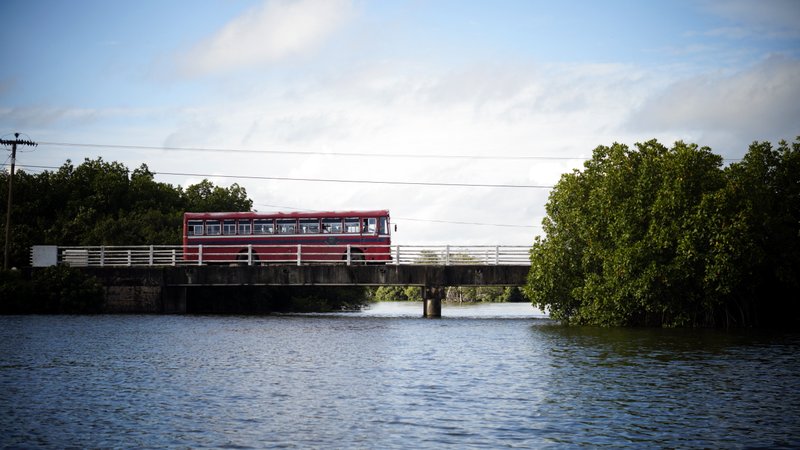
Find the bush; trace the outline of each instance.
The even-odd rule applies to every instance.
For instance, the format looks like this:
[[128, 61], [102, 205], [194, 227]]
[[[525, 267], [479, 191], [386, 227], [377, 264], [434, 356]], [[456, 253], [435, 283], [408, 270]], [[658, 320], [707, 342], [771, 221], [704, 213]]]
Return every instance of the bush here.
[[29, 272], [13, 271], [7, 271], [0, 273], [0, 293], [3, 299], [0, 305], [0, 312], [7, 314], [84, 314], [101, 312], [104, 302], [104, 292], [101, 284], [96, 278], [87, 275], [77, 269], [66, 266], [56, 266], [40, 269], [36, 269]]

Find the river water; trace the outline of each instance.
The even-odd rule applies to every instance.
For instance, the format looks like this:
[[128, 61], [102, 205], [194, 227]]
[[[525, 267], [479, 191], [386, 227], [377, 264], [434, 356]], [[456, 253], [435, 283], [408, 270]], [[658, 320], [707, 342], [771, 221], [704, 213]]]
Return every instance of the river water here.
[[355, 314], [265, 316], [0, 316], [0, 447], [361, 448], [436, 448], [565, 447], [800, 448], [800, 334], [787, 332], [568, 328], [559, 326], [525, 304], [444, 306], [442, 320], [421, 319], [422, 305], [389, 303]]

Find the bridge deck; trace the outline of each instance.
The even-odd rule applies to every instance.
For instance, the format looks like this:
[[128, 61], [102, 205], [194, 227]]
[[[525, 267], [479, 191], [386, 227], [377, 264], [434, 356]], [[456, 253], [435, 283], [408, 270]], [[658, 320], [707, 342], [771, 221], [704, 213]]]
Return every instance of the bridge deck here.
[[445, 286], [519, 286], [524, 284], [529, 271], [528, 248], [523, 246], [446, 246], [430, 247], [396, 246], [386, 247], [385, 264], [372, 264], [356, 257], [348, 245], [343, 258], [331, 261], [330, 252], [322, 252], [317, 248], [308, 249], [298, 245], [285, 249], [280, 260], [258, 261], [253, 257], [260, 248], [248, 246], [244, 255], [240, 247], [232, 246], [223, 253], [214, 253], [215, 260], [203, 260], [203, 247], [197, 247], [194, 259], [186, 256], [186, 248], [149, 246], [129, 247], [73, 247], [35, 246], [32, 250], [32, 267], [62, 264], [78, 267], [98, 278], [105, 287], [107, 301], [122, 305], [118, 310], [128, 312], [142, 312], [142, 305], [149, 305], [149, 312], [186, 313], [188, 288], [211, 286], [423, 286], [423, 315], [427, 317], [441, 317], [441, 300]]
[[131, 285], [194, 286], [347, 286], [355, 285], [370, 286], [392, 285], [441, 286], [518, 286], [524, 284], [530, 267], [525, 265], [452, 265], [448, 266], [434, 265], [387, 265], [383, 266], [369, 265], [362, 266], [348, 265], [268, 265], [264, 266], [190, 266], [168, 267], [86, 267], [82, 269], [103, 280], [105, 284]]

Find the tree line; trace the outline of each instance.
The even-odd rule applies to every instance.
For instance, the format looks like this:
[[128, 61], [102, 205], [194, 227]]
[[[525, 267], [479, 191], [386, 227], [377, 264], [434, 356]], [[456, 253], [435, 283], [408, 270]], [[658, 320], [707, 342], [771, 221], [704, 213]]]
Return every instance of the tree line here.
[[636, 144], [634, 149], [618, 143], [597, 147], [583, 168], [563, 175], [549, 196], [543, 225], [545, 236], [535, 239], [531, 253], [532, 266], [525, 291], [533, 303], [564, 323], [610, 326], [658, 326], [675, 327], [799, 325], [800, 315], [800, 136], [792, 143], [781, 141], [775, 149], [769, 142], [754, 142], [742, 160], [725, 166], [723, 158], [706, 147], [678, 142], [669, 149], [655, 140]]
[[[519, 287], [514, 286], [510, 287], [494, 286], [479, 287], [471, 286], [451, 286], [446, 288], [444, 301], [455, 303], [490, 302], [526, 302], [530, 301]], [[422, 288], [418, 286], [381, 286], [370, 289], [369, 299], [376, 302], [385, 301], [422, 301]]]
[[[68, 160], [57, 170], [31, 174], [22, 170], [15, 173], [10, 248], [10, 267], [25, 267], [29, 265], [30, 249], [32, 245], [181, 245], [183, 212], [251, 211], [253, 204], [244, 188], [235, 183], [228, 187], [217, 186], [207, 180], [185, 187], [154, 181], [154, 174], [144, 164], [132, 171], [120, 162], [108, 162], [99, 158], [86, 160], [77, 166]], [[102, 290], [98, 283], [66, 267], [45, 269], [32, 274], [31, 280], [25, 280], [20, 273], [8, 273], [0, 275], [0, 292], [6, 300], [0, 308], [1, 312], [102, 312]], [[370, 301], [410, 299], [403, 292], [408, 292], [413, 300], [421, 299], [419, 288], [401, 288], [311, 289], [290, 291], [277, 289], [239, 292], [241, 310], [255, 310], [253, 305], [277, 311], [331, 310], [356, 307]], [[450, 288], [447, 296], [455, 301], [496, 301], [522, 298], [519, 289], [507, 293], [501, 288]], [[8, 171], [0, 173], [0, 193], [8, 190]], [[196, 307], [210, 309], [213, 302], [197, 300]], [[5, 218], [7, 202], [1, 202], [0, 212]], [[5, 236], [4, 228], [0, 228], [0, 237]]]
[[[207, 179], [184, 188], [155, 181], [152, 173], [145, 164], [131, 171], [121, 163], [105, 161], [100, 158], [93, 160], [87, 159], [76, 167], [68, 159], [59, 169], [36, 174], [20, 171], [14, 175], [11, 237], [9, 249], [10, 267], [29, 267], [30, 248], [34, 245], [134, 245], [149, 244], [180, 245], [182, 236], [182, 216], [184, 211], [249, 211], [253, 205], [244, 188], [236, 184], [226, 187], [216, 186]], [[95, 313], [103, 311], [104, 297], [102, 286], [97, 280], [65, 265], [30, 272], [10, 271], [0, 273], [0, 313]], [[9, 172], [0, 173], [0, 192], [8, 193]], [[0, 211], [6, 219], [7, 202], [3, 200]], [[5, 220], [0, 225], [0, 236], [5, 237]]]
[[[138, 245], [142, 244], [177, 245], [181, 243], [183, 213], [187, 211], [250, 211], [253, 204], [244, 188], [235, 183], [228, 187], [217, 186], [206, 179], [185, 188], [154, 180], [154, 175], [144, 164], [132, 171], [119, 162], [108, 162], [99, 157], [93, 160], [87, 159], [76, 167], [68, 159], [59, 169], [36, 174], [23, 171], [15, 172], [10, 247], [10, 267], [28, 266], [31, 245]], [[9, 177], [7, 170], [0, 173], [0, 192], [7, 193]], [[5, 219], [7, 205], [5, 201], [0, 206], [0, 212]], [[2, 221], [0, 237], [5, 237], [5, 220]]]
[[[12, 268], [29, 266], [30, 247], [34, 245], [181, 245], [183, 212], [251, 211], [253, 204], [244, 188], [235, 183], [228, 187], [216, 186], [207, 179], [184, 188], [154, 180], [154, 175], [145, 164], [131, 171], [120, 162], [108, 162], [99, 158], [92, 160], [88, 159], [76, 166], [69, 160], [58, 169], [37, 174], [20, 171], [15, 174], [10, 261]], [[459, 302], [492, 301], [527, 301], [519, 289], [452, 287], [447, 290], [447, 300]], [[353, 301], [421, 300], [421, 291], [416, 287], [361, 288]], [[0, 192], [7, 192], [8, 172], [0, 172]], [[54, 269], [47, 275], [56, 280], [72, 279]], [[332, 308], [348, 303], [337, 298]], [[0, 211], [5, 218], [6, 203], [2, 202]], [[52, 305], [56, 301], [49, 298], [41, 304]], [[431, 258], [436, 259], [437, 255], [426, 255], [424, 262]], [[65, 310], [76, 310], [70, 306]]]
[[[524, 291], [498, 288], [448, 288], [449, 301], [504, 301], [526, 299], [565, 324], [612, 326], [659, 326], [678, 327], [800, 325], [800, 152], [800, 136], [793, 143], [782, 141], [775, 147], [767, 142], [753, 142], [743, 160], [725, 165], [723, 158], [706, 147], [678, 142], [669, 148], [654, 140], [629, 147], [620, 143], [597, 147], [583, 168], [563, 175], [550, 194], [543, 223], [544, 237], [535, 238], [531, 252], [531, 269]], [[57, 170], [34, 174], [21, 171], [15, 175], [10, 248], [11, 266], [27, 267], [32, 244], [91, 245], [180, 244], [183, 211], [250, 211], [253, 205], [244, 188], [235, 183], [225, 189], [206, 180], [186, 188], [156, 181], [145, 164], [131, 171], [122, 164], [97, 159], [74, 166], [69, 160]], [[373, 300], [420, 300], [418, 287], [383, 287], [364, 292], [364, 297]], [[97, 287], [55, 270], [42, 275], [41, 285], [73, 283], [83, 299]], [[3, 292], [12, 288], [26, 299], [24, 287], [4, 282]], [[0, 192], [7, 192], [8, 172], [1, 172]], [[57, 301], [51, 296], [41, 297], [46, 305]], [[6, 203], [1, 202], [0, 212], [4, 218]]]

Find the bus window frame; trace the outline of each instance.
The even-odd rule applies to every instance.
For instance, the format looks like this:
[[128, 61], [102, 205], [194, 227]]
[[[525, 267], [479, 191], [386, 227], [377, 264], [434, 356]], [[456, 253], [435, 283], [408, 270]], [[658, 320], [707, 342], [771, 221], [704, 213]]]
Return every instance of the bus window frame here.
[[253, 219], [253, 235], [271, 235], [275, 233], [275, 225], [273, 219]]
[[320, 223], [320, 219], [314, 218], [302, 218], [298, 220], [299, 234], [321, 234]]
[[206, 236], [218, 236], [222, 235], [222, 222], [218, 219], [211, 219], [205, 221], [205, 229], [204, 231]]
[[377, 230], [377, 218], [374, 217], [362, 218], [362, 227], [361, 232], [364, 234], [376, 234]]
[[[202, 236], [204, 231], [204, 225], [203, 220], [187, 220], [187, 236]], [[197, 232], [199, 228], [200, 233]]]
[[238, 219], [236, 225], [237, 234], [242, 235], [251, 235], [253, 230], [252, 223], [250, 219]]
[[289, 235], [298, 234], [298, 223], [297, 219], [276, 219], [276, 230], [277, 234], [285, 235]]
[[237, 224], [235, 219], [222, 219], [222, 235], [237, 235]]
[[361, 222], [360, 218], [354, 217], [345, 217], [343, 223], [344, 221], [344, 234], [359, 234], [361, 231]]
[[389, 235], [389, 226], [388, 217], [383, 216], [379, 218], [378, 225], [378, 234], [381, 235]]
[[323, 218], [321, 221], [322, 234], [340, 234], [344, 233], [343, 218]]

